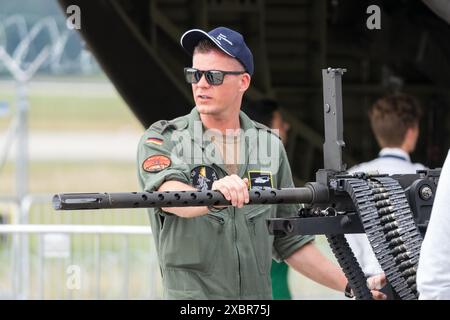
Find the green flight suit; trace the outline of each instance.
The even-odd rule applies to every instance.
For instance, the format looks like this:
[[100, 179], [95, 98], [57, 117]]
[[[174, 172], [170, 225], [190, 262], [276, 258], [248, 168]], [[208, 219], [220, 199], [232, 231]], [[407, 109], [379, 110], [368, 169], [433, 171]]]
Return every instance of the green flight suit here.
[[[298, 203], [283, 205], [247, 205], [242, 208], [229, 207], [219, 212], [210, 212], [206, 215], [194, 218], [182, 218], [158, 209], [149, 209], [149, 216], [162, 275], [165, 299], [272, 299], [270, 273], [272, 257], [281, 262], [302, 246], [315, 238], [311, 236], [296, 236], [282, 237], [269, 235], [265, 219], [272, 217], [286, 217], [295, 215], [299, 207]], [[198, 112], [195, 107], [188, 115], [169, 121], [160, 121], [153, 124], [141, 138], [138, 148], [138, 174], [141, 187], [146, 191], [156, 191], [164, 181], [175, 180], [198, 187], [200, 173], [204, 183], [205, 173], [208, 172], [207, 181], [220, 179], [228, 175], [212, 142], [202, 139], [202, 127]], [[256, 137], [247, 139], [241, 143], [245, 162], [240, 168], [238, 174], [241, 178], [250, 177], [250, 173], [267, 172], [267, 165], [279, 164], [271, 174], [271, 186], [275, 188], [293, 187], [293, 183], [290, 168], [283, 145], [277, 136], [268, 128], [249, 119], [244, 113], [240, 111], [240, 124], [243, 131], [257, 133]], [[276, 148], [272, 153], [277, 159], [259, 155], [261, 148], [273, 148], [274, 144]], [[267, 178], [258, 180], [266, 183]], [[181, 145], [187, 146], [184, 150]]]

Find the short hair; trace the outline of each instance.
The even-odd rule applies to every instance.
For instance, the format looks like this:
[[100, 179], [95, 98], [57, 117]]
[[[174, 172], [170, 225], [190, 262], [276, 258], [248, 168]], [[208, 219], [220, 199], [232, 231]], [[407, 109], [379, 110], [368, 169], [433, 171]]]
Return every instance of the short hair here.
[[268, 99], [263, 99], [255, 101], [251, 101], [251, 102], [242, 107], [242, 111], [248, 115], [251, 119], [257, 122], [261, 123], [270, 128], [273, 117], [274, 112], [278, 110], [278, 105], [276, 101], [266, 98]]
[[213, 50], [221, 50], [217, 48], [217, 47], [211, 40], [207, 39], [201, 39], [197, 44], [194, 49], [194, 53], [198, 52], [201, 53], [207, 53]]
[[[195, 47], [193, 53], [208, 53], [214, 50], [217, 50], [221, 52], [223, 51], [217, 47], [211, 40], [207, 39], [203, 39], [199, 41]], [[245, 71], [245, 68], [243, 64], [237, 59], [235, 57], [235, 59], [242, 67]]]
[[369, 115], [371, 126], [380, 147], [398, 147], [402, 145], [404, 141], [407, 129], [418, 126], [420, 119], [422, 116], [422, 110], [418, 101], [412, 96], [402, 93], [397, 93], [380, 98], [373, 104], [369, 111]]

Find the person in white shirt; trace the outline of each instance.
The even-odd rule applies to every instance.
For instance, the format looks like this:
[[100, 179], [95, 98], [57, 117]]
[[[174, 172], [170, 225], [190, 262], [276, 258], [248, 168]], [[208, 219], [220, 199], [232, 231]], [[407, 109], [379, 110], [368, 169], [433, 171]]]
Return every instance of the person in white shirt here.
[[[371, 172], [375, 171], [386, 174], [409, 174], [425, 168], [422, 164], [416, 163], [412, 163], [409, 154], [414, 151], [419, 134], [419, 122], [422, 115], [421, 107], [416, 99], [408, 95], [399, 93], [382, 97], [374, 103], [369, 111], [369, 115], [371, 126], [377, 141], [381, 149], [377, 158], [371, 161], [360, 164], [353, 167], [349, 170], [350, 173], [361, 172]], [[366, 234], [347, 234], [346, 237], [349, 244], [363, 271], [367, 277], [382, 273], [384, 273], [376, 258], [371, 247]]]
[[419, 293], [419, 299], [441, 299], [450, 300], [450, 149], [442, 169], [428, 227], [421, 249], [417, 274], [417, 286]]

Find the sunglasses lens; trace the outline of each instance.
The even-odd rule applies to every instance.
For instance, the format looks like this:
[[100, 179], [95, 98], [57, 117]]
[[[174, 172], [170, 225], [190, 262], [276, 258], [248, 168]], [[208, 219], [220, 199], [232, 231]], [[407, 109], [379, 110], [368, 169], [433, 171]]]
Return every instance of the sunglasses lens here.
[[206, 81], [207, 80], [209, 84], [214, 85], [219, 85], [223, 83], [224, 75], [221, 71], [213, 70], [205, 72]]
[[197, 70], [196, 70], [194, 74], [195, 82], [196, 83], [198, 83], [200, 80], [202, 76], [202, 72]]
[[190, 84], [194, 83], [198, 83], [201, 77], [201, 73], [197, 70], [192, 68], [185, 68], [185, 78], [186, 82]]
[[221, 71], [216, 70], [202, 71], [198, 70], [194, 68], [185, 68], [184, 70], [185, 78], [186, 82], [190, 84], [194, 84], [199, 82], [202, 77], [203, 74], [205, 74], [205, 78], [207, 82], [211, 85], [220, 85], [223, 83], [224, 77], [224, 73]]

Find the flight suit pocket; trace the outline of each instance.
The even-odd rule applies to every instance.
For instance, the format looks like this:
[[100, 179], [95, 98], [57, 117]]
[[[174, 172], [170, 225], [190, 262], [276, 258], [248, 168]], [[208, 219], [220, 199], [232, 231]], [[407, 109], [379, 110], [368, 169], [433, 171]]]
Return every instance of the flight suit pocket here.
[[267, 210], [267, 206], [255, 205], [251, 210], [247, 212], [246, 217], [247, 224], [249, 231], [249, 235], [253, 248], [256, 258], [258, 267], [261, 274], [266, 274], [270, 272], [272, 245], [273, 241], [273, 237], [269, 234], [267, 226], [266, 219], [270, 218], [271, 214], [271, 210]]
[[214, 268], [214, 264], [217, 259], [213, 259], [220, 241], [222, 241], [225, 219], [217, 213], [194, 218], [189, 218], [171, 217], [165, 224], [161, 233], [160, 242], [161, 259], [164, 268], [184, 269], [184, 270], [201, 272], [205, 274], [210, 274]]

